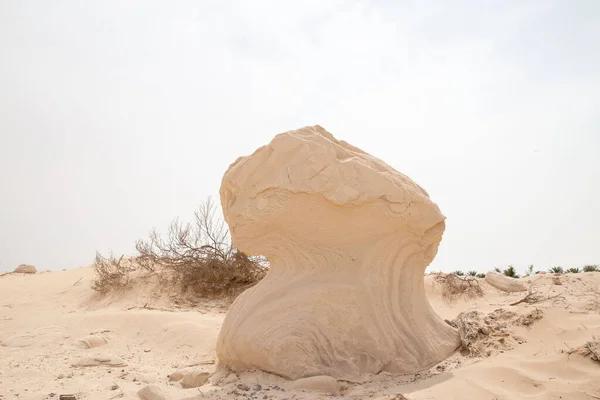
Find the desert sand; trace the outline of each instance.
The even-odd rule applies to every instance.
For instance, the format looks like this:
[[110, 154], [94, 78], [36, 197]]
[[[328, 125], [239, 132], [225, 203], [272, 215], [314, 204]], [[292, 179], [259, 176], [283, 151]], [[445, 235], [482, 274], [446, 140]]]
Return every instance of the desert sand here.
[[445, 227], [445, 216], [420, 186], [387, 164], [334, 137], [318, 125], [277, 135], [270, 144], [235, 162], [224, 175], [220, 194], [223, 211], [235, 247], [251, 255], [265, 255], [271, 264], [267, 276], [234, 299], [202, 300], [178, 290], [159, 275], [142, 269], [132, 272], [128, 284], [102, 294], [91, 289], [95, 274], [91, 266], [57, 272], [39, 272], [32, 266], [21, 266], [13, 273], [0, 275], [0, 399], [131, 399], [154, 400], [183, 399], [388, 399], [600, 399], [600, 273], [538, 274], [516, 280], [492, 271], [483, 278], [441, 274], [423, 274], [437, 252]]
[[[180, 383], [167, 378], [180, 369], [212, 373], [215, 369], [215, 347], [219, 330], [225, 316], [226, 307], [216, 302], [185, 303], [158, 289], [152, 281], [139, 281], [132, 290], [101, 297], [89, 288], [94, 274], [89, 266], [64, 271], [29, 274], [10, 274], [0, 277], [0, 393], [3, 399], [56, 399], [61, 394], [76, 394], [78, 399], [140, 399], [136, 392], [150, 384], [158, 386], [168, 399], [192, 398], [204, 392], [204, 399], [254, 398], [262, 399], [329, 399], [330, 395], [314, 391], [294, 390], [286, 379], [260, 372], [245, 372], [228, 376], [222, 386], [214, 386], [209, 383], [199, 388], [182, 388]], [[518, 279], [528, 287], [532, 285], [545, 296], [559, 296], [541, 303], [509, 305], [525, 297], [526, 293], [505, 293], [490, 286], [480, 279], [484, 297], [446, 302], [432, 276], [425, 277], [425, 291], [433, 308], [442, 318], [453, 320], [460, 312], [472, 310], [487, 314], [499, 309], [525, 315], [539, 309], [543, 316], [528, 326], [519, 325], [509, 326], [508, 331], [518, 339], [490, 344], [491, 356], [469, 357], [458, 352], [424, 372], [396, 377], [382, 373], [361, 383], [340, 382], [340, 399], [360, 399], [402, 394], [409, 399], [594, 399], [600, 397], [600, 364], [574, 350], [600, 335], [600, 273], [561, 274], [556, 285], [551, 274], [539, 275]], [[95, 357], [116, 365], [78, 366]], [[84, 343], [100, 345], [86, 350]]]

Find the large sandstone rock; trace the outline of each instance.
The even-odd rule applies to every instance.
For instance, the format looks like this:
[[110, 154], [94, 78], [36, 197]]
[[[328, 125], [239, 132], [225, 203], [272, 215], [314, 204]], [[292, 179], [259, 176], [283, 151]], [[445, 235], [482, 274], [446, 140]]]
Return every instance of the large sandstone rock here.
[[35, 274], [37, 271], [36, 267], [32, 265], [22, 264], [21, 264], [13, 271], [16, 273]]
[[429, 367], [453, 353], [460, 343], [458, 332], [434, 313], [425, 296], [423, 276], [425, 269], [435, 256], [445, 228], [445, 218], [424, 189], [380, 160], [334, 137], [318, 125], [277, 135], [269, 145], [260, 148], [250, 156], [240, 158], [225, 172], [220, 192], [222, 206], [234, 243], [242, 252], [267, 255], [271, 266], [265, 279], [238, 297], [229, 310], [221, 329], [216, 347], [219, 363], [233, 370], [259, 369], [293, 379], [322, 375], [351, 380], [383, 371], [394, 373], [412, 373]]

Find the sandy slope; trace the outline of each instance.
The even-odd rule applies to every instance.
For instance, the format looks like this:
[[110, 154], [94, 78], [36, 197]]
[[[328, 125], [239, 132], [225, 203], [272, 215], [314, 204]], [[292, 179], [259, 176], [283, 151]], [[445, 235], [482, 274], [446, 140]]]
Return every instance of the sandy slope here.
[[[89, 266], [72, 270], [31, 275], [12, 274], [0, 277], [0, 399], [57, 399], [59, 394], [76, 393], [79, 399], [138, 399], [137, 391], [149, 383], [159, 386], [170, 399], [190, 398], [205, 392], [204, 399], [252, 398], [259, 399], [309, 399], [332, 398], [328, 395], [290, 390], [288, 383], [279, 378], [260, 373], [243, 373], [223, 387], [206, 386], [185, 390], [177, 382], [169, 382], [168, 375], [180, 369], [214, 371], [214, 345], [226, 309], [217, 303], [176, 304], [150, 283], [138, 285], [131, 291], [100, 298], [89, 288], [93, 275]], [[563, 295], [552, 300], [534, 305], [523, 304], [509, 306], [524, 295], [501, 293], [482, 282], [486, 296], [476, 300], [460, 300], [451, 304], [445, 303], [430, 278], [426, 279], [427, 294], [433, 306], [442, 317], [452, 319], [462, 311], [473, 309], [487, 313], [500, 308], [524, 313], [538, 308], [544, 312], [543, 318], [529, 327], [510, 328], [524, 342], [509, 350], [481, 359], [456, 354], [437, 366], [420, 374], [401, 377], [379, 376], [361, 384], [342, 383], [344, 388], [339, 398], [362, 399], [400, 393], [411, 399], [600, 399], [600, 364], [577, 354], [569, 354], [569, 350], [583, 345], [595, 335], [600, 338], [600, 273], [561, 275], [562, 285], [554, 285], [550, 274], [520, 279], [526, 283], [532, 282], [543, 293]], [[71, 365], [93, 355], [123, 365], [76, 367]], [[78, 341], [91, 333], [103, 338], [99, 347], [84, 349]]]

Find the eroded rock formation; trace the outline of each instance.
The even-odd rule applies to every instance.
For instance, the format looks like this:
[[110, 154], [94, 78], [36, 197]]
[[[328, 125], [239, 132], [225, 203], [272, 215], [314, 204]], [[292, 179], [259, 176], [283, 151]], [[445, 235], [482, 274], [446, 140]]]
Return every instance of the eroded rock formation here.
[[266, 278], [237, 298], [225, 318], [217, 343], [217, 356], [222, 365], [233, 370], [259, 369], [293, 379], [321, 375], [351, 380], [385, 371], [392, 373], [412, 373], [427, 368], [449, 356], [460, 344], [459, 333], [434, 313], [425, 296], [423, 275], [425, 269], [435, 256], [445, 228], [445, 218], [424, 189], [380, 160], [334, 137], [318, 125], [276, 135], [270, 144], [233, 163], [224, 175], [220, 192], [222, 207], [235, 245], [245, 253], [267, 255], [271, 265]]
[[515, 279], [504, 275], [495, 271], [489, 271], [485, 277], [485, 281], [490, 285], [500, 290], [507, 292], [517, 292], [526, 291], [527, 289], [523, 284], [519, 282]]

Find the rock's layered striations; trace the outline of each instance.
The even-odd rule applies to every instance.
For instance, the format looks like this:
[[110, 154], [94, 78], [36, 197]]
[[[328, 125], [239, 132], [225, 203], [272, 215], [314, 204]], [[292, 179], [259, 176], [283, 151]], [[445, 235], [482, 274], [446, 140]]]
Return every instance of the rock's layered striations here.
[[217, 343], [217, 355], [221, 364], [233, 370], [259, 369], [293, 379], [321, 375], [351, 380], [383, 371], [394, 373], [412, 373], [429, 367], [453, 353], [460, 344], [458, 332], [435, 314], [425, 296], [423, 275], [425, 269], [435, 256], [445, 228], [445, 218], [424, 189], [380, 160], [334, 137], [318, 125], [277, 135], [269, 145], [261, 147], [252, 155], [238, 159], [225, 173], [220, 192], [222, 207], [235, 245], [245, 253], [267, 256], [271, 269], [264, 280], [238, 297], [225, 318]]

